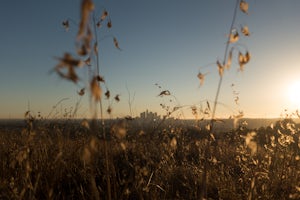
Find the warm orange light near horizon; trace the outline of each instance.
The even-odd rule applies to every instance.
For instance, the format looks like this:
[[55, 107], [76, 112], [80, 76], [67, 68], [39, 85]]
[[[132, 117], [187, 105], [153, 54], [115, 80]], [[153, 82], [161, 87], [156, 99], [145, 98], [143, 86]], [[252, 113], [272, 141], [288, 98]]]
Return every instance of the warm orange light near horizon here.
[[300, 79], [297, 81], [292, 82], [288, 89], [287, 88], [287, 93], [291, 106], [296, 107], [296, 108], [300, 107]]

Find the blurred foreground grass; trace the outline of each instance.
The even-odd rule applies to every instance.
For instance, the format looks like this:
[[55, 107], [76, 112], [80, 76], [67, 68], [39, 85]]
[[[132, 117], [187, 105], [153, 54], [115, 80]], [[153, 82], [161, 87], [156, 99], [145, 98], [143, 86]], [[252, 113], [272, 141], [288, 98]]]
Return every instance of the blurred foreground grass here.
[[291, 120], [284, 119], [271, 126], [252, 130], [242, 126], [235, 130], [214, 134], [214, 139], [210, 146], [209, 154], [204, 155], [204, 151], [210, 136], [206, 130], [199, 127], [166, 123], [157, 130], [151, 124], [139, 126], [132, 121], [123, 120], [112, 122], [107, 129], [111, 136], [108, 140], [109, 150], [109, 172], [105, 173], [104, 141], [100, 135], [95, 134], [94, 130], [100, 130], [96, 122], [81, 123], [37, 123], [14, 129], [2, 129], [0, 133], [0, 155], [1, 159], [0, 180], [0, 199], [106, 199], [106, 180], [109, 175], [111, 182], [113, 199], [198, 199], [203, 191], [202, 176], [204, 165], [208, 165], [207, 195], [209, 199], [300, 199], [300, 127]]

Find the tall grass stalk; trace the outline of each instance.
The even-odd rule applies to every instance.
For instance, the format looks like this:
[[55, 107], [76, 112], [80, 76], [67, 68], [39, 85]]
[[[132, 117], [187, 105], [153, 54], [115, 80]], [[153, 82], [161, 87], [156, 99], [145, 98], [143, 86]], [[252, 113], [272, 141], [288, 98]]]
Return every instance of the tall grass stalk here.
[[[202, 182], [203, 180], [202, 186], [202, 190], [201, 194], [200, 199], [207, 199], [207, 193], [208, 177], [208, 173], [209, 163], [208, 159], [211, 153], [210, 150], [211, 142], [211, 138], [212, 137], [208, 136], [208, 140], [206, 143], [205, 151], [204, 153], [205, 159], [204, 168], [202, 176]], [[225, 66], [227, 60], [229, 47], [230, 45], [230, 35], [232, 34], [232, 30], [234, 26], [236, 19], [236, 17], [240, 2], [240, 0], [236, 0], [233, 16], [230, 27], [228, 37], [226, 44], [223, 61], [223, 66]], [[213, 106], [213, 108], [210, 125], [210, 134], [213, 134], [214, 127], [215, 117], [217, 106], [217, 104], [223, 80], [223, 76], [221, 74], [220, 76], [217, 89]]]
[[[105, 84], [104, 78], [100, 76], [99, 52], [98, 49], [98, 29], [108, 16], [108, 12], [104, 10], [100, 19], [96, 19], [94, 12], [95, 3], [91, 0], [81, 0], [81, 19], [78, 27], [77, 42], [77, 55], [80, 58], [74, 58], [70, 53], [65, 53], [63, 58], [57, 58], [60, 60], [59, 64], [55, 67], [55, 71], [62, 77], [77, 84], [80, 79], [76, 73], [75, 69], [84, 66], [91, 66], [91, 57], [95, 57], [96, 61], [93, 72], [89, 74], [90, 93], [93, 100], [94, 100], [93, 109], [94, 114], [93, 119], [94, 127], [91, 129], [92, 137], [99, 136], [102, 134], [104, 138], [105, 169], [105, 173], [107, 188], [107, 199], [112, 200], [111, 177], [112, 162], [109, 155], [109, 150], [110, 146], [107, 137], [103, 112], [102, 94], [101, 83]], [[92, 171], [90, 182], [92, 186], [95, 186], [95, 175]], [[62, 23], [67, 31], [69, 28], [69, 21], [67, 20]], [[117, 38], [113, 38], [115, 46], [119, 49]], [[85, 88], [84, 87], [78, 94], [83, 97]], [[96, 187], [92, 187], [95, 192], [95, 197], [99, 196]], [[107, 28], [111, 29], [111, 22], [110, 19], [107, 23]], [[100, 116], [98, 115], [97, 108], [99, 102]], [[83, 56], [89, 56], [87, 60], [83, 61]], [[98, 128], [99, 120], [101, 123], [100, 131]], [[109, 94], [104, 93], [109, 99]], [[75, 110], [77, 112], [78, 103]]]
[[[223, 61], [223, 66], [227, 65], [226, 64], [227, 59], [228, 55], [228, 52], [230, 44], [230, 38], [229, 36], [231, 35], [236, 19], [236, 17], [240, 1], [241, 0], [236, 0], [236, 3], [233, 16], [230, 27], [228, 37], [226, 44]], [[213, 129], [214, 122], [217, 106], [219, 104], [217, 104], [219, 97], [220, 92], [222, 83], [223, 81], [223, 76], [220, 76], [216, 93], [214, 102], [212, 114], [211, 121], [211, 129]]]
[[[110, 172], [109, 168], [110, 162], [108, 152], [108, 146], [107, 137], [105, 129], [105, 123], [103, 115], [103, 109], [102, 100], [102, 96], [99, 101], [100, 115], [101, 124], [103, 136], [104, 138], [104, 142], [105, 160], [106, 173], [107, 189], [107, 195], [108, 200], [110, 200], [112, 199], [111, 194], [111, 187]], [[98, 38], [96, 22], [95, 15], [93, 15], [93, 26], [95, 39], [97, 46], [98, 44]], [[100, 75], [99, 55], [99, 54], [100, 53], [96, 52], [96, 71], [97, 75]], [[100, 88], [100, 82], [98, 81], [97, 83]]]

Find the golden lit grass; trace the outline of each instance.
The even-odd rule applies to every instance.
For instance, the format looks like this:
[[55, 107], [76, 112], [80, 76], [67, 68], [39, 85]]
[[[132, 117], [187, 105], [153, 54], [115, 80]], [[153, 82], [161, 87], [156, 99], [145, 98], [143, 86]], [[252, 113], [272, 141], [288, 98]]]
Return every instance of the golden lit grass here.
[[[108, 142], [111, 150], [109, 154], [109, 172], [112, 188], [112, 198], [117, 199], [195, 199], [199, 198], [202, 191], [202, 177], [205, 163], [209, 166], [207, 172], [208, 181], [207, 189], [209, 198], [216, 199], [247, 199], [251, 193], [252, 198], [273, 199], [296, 199], [300, 197], [299, 185], [300, 179], [300, 171], [299, 128], [288, 121], [282, 121], [271, 127], [254, 130], [256, 134], [252, 141], [258, 144], [257, 152], [253, 154], [247, 145], [245, 139], [252, 130], [241, 128], [231, 132], [216, 135], [216, 140], [210, 147], [210, 156], [206, 159], [205, 150], [208, 140], [204, 137], [197, 137], [198, 131], [182, 125], [169, 127], [162, 127], [153, 133], [151, 128], [143, 127], [145, 133], [140, 136], [139, 131], [130, 131], [136, 129], [135, 125], [128, 126], [127, 136], [121, 138], [113, 136]], [[106, 179], [104, 141], [94, 137], [85, 129], [77, 125], [63, 124], [61, 126], [49, 125], [37, 126], [30, 135], [27, 129], [2, 132], [0, 134], [1, 142], [0, 146], [1, 168], [0, 199], [89, 199], [97, 197], [106, 199]], [[283, 135], [292, 137], [283, 139]], [[290, 142], [293, 138], [294, 142]]]
[[[8, 130], [0, 132], [0, 155], [1, 159], [0, 188], [0, 199], [199, 199], [203, 198], [212, 199], [300, 199], [299, 128], [291, 121], [280, 121], [274, 127], [262, 128], [258, 130], [249, 130], [242, 125], [231, 132], [215, 134], [213, 125], [216, 121], [215, 116], [217, 104], [225, 70], [229, 70], [233, 61], [233, 50], [239, 50], [236, 56], [241, 72], [252, 57], [246, 47], [242, 53], [237, 43], [241, 37], [250, 35], [249, 28], [245, 26], [238, 30], [235, 23], [237, 11], [248, 14], [249, 4], [243, 0], [237, 0], [233, 18], [228, 35], [223, 61], [216, 61], [219, 77], [219, 81], [213, 108], [206, 100], [207, 106], [203, 114], [211, 117], [211, 123], [202, 129], [182, 125], [168, 124], [167, 119], [174, 112], [180, 109], [179, 105], [172, 109], [168, 106], [160, 105], [167, 113], [160, 123], [140, 126], [133, 121], [123, 121], [112, 124], [104, 124], [102, 101], [103, 92], [109, 105], [106, 111], [111, 115], [113, 102], [119, 102], [121, 96], [117, 95], [112, 99], [99, 65], [98, 44], [98, 35], [105, 22], [107, 29], [111, 29], [112, 23], [108, 11], [104, 9], [101, 16], [94, 16], [93, 11], [95, 6], [92, 0], [82, 0], [80, 12], [81, 17], [78, 28], [75, 54], [66, 53], [58, 59], [59, 62], [54, 69], [60, 77], [73, 82], [79, 87], [78, 95], [82, 96], [89, 92], [94, 105], [92, 113], [95, 117], [92, 122], [85, 120], [78, 124], [66, 121], [65, 123], [42, 123], [31, 116], [29, 110], [25, 115], [27, 126], [21, 130]], [[77, 74], [80, 67], [86, 69], [90, 75], [86, 85]], [[199, 72], [198, 77], [202, 86], [207, 73]], [[169, 90], [162, 90], [158, 97], [172, 96]], [[114, 47], [121, 50], [115, 36], [109, 35], [113, 40]], [[243, 115], [242, 111], [234, 116], [235, 125]], [[70, 23], [68, 19], [62, 23], [66, 30], [70, 30]], [[197, 106], [192, 106], [193, 115], [198, 116]], [[235, 93], [235, 101], [238, 105], [239, 96]], [[100, 118], [97, 110], [95, 105], [99, 105]], [[102, 86], [107, 90], [104, 94]]]

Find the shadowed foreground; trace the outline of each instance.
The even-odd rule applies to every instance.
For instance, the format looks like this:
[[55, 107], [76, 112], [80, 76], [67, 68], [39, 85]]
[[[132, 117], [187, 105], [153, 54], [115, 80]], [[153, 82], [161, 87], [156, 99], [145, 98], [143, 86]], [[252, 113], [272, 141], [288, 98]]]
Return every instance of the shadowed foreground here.
[[[106, 171], [105, 163], [104, 140], [100, 135], [96, 136], [95, 130], [101, 130], [97, 125], [92, 123], [79, 125], [66, 121], [62, 123], [36, 123], [34, 127], [30, 123], [22, 128], [1, 129], [0, 138], [1, 167], [0, 172], [0, 199], [107, 199], [107, 177], [110, 177], [112, 198], [117, 199], [199, 199], [203, 193], [207, 192], [208, 199], [300, 199], [300, 171], [299, 128], [290, 120], [281, 120], [271, 127], [249, 130], [242, 126], [235, 130], [222, 133], [214, 134], [214, 140], [202, 129], [196, 127], [180, 125], [164, 125], [158, 129], [153, 129], [152, 124], [140, 126], [130, 121], [117, 122], [108, 126], [107, 131], [111, 136], [107, 141], [110, 172]], [[207, 166], [207, 186], [203, 181], [204, 166]], [[205, 151], [205, 147], [209, 147], [209, 151]]]

